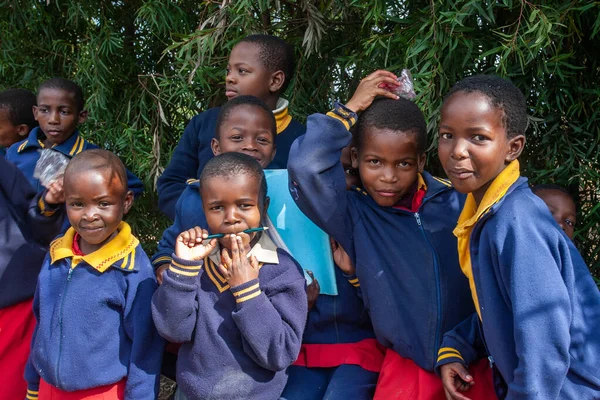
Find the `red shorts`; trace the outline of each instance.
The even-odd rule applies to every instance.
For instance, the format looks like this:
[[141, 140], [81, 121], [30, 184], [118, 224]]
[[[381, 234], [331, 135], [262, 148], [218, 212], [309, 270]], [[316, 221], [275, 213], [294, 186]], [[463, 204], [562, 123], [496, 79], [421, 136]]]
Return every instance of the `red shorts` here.
[[385, 348], [378, 343], [375, 339], [365, 339], [355, 343], [333, 344], [302, 344], [300, 352], [297, 359], [292, 365], [310, 368], [328, 368], [337, 367], [341, 365], [357, 365], [370, 372], [380, 372], [384, 358]]
[[[377, 384], [374, 400], [446, 400], [445, 394], [441, 379], [434, 373], [420, 368], [411, 360], [402, 357], [392, 350], [387, 349], [386, 354]], [[475, 383], [468, 391], [460, 393], [473, 400], [488, 400], [496, 398], [493, 382], [492, 372], [486, 359], [482, 359], [468, 367]]]
[[125, 400], [125, 388], [126, 378], [117, 383], [80, 391], [70, 392], [63, 391], [49, 384], [40, 379], [39, 395], [38, 399], [41, 400]]
[[31, 340], [35, 325], [35, 319], [32, 308], [32, 304], [33, 298], [0, 310], [0, 371], [2, 371], [2, 383], [0, 393], [0, 400], [7, 400], [24, 399], [26, 395], [27, 384], [24, 378], [24, 373], [25, 365], [29, 356]]

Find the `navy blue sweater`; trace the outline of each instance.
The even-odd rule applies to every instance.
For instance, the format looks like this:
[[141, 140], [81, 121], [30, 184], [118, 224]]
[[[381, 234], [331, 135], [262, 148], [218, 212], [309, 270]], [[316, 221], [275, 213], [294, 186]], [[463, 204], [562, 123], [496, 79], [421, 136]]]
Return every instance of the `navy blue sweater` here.
[[59, 233], [64, 216], [63, 207], [53, 208], [45, 203], [42, 198], [43, 194], [37, 194], [17, 167], [0, 155], [0, 288], [0, 309], [13, 305], [32, 297], [34, 293], [38, 275], [50, 241]]
[[495, 204], [477, 220], [472, 230], [469, 247], [472, 275], [482, 323], [476, 314], [445, 335], [437, 366], [456, 361], [469, 364], [486, 352], [481, 348], [486, 346], [508, 387], [506, 399], [600, 399], [600, 294], [583, 260], [571, 241], [556, 223], [544, 202], [532, 193], [525, 178], [519, 178], [502, 198], [494, 199]]
[[[153, 317], [160, 334], [170, 342], [182, 343], [178, 356], [177, 367], [177, 383], [189, 399], [217, 400], [273, 400], [278, 399], [287, 381], [286, 369], [296, 358], [300, 349], [302, 333], [306, 319], [307, 307], [304, 276], [298, 264], [284, 250], [276, 249], [277, 262], [263, 263], [258, 278], [245, 284], [230, 288], [219, 272], [213, 260], [220, 261], [218, 251], [199, 263], [183, 260], [174, 256], [163, 282], [154, 295], [152, 302]], [[257, 254], [257, 259], [261, 262], [261, 256]]]
[[[36, 191], [41, 192], [45, 189], [36, 178], [33, 177], [36, 164], [40, 157], [39, 150], [45, 148], [42, 141], [45, 136], [39, 127], [35, 127], [29, 134], [28, 138], [9, 147], [7, 151], [6, 158], [17, 166], [27, 178]], [[58, 151], [66, 156], [70, 158], [84, 150], [94, 149], [99, 147], [87, 141], [80, 135], [79, 131], [75, 131], [66, 141], [60, 144], [53, 146], [52, 149]], [[135, 196], [140, 196], [143, 192], [143, 182], [127, 169], [128, 188], [132, 190]]]
[[[178, 199], [185, 189], [187, 179], [198, 179], [207, 162], [214, 156], [211, 147], [211, 140], [215, 137], [216, 123], [220, 108], [212, 108], [193, 117], [185, 129], [183, 134], [171, 157], [169, 164], [157, 182], [160, 210], [173, 221], [175, 217], [175, 207]], [[276, 156], [268, 168], [279, 169], [286, 169], [289, 150], [294, 140], [305, 132], [305, 126], [292, 119], [288, 112], [287, 106], [274, 111], [277, 123]]]
[[359, 282], [355, 275], [350, 277], [342, 272], [339, 268], [335, 267], [335, 272], [338, 292], [338, 296], [319, 295], [315, 304], [309, 312], [306, 326], [303, 337], [303, 343], [310, 344], [327, 344], [354, 343], [369, 338], [375, 337], [369, 316], [363, 302], [358, 293]]
[[317, 113], [308, 118], [306, 134], [298, 139], [292, 147], [288, 168], [290, 175], [290, 192], [300, 208], [310, 219], [341, 244], [356, 266], [365, 305], [369, 311], [377, 339], [381, 344], [414, 361], [418, 366], [429, 371], [433, 371], [442, 335], [473, 312], [473, 305], [469, 295], [468, 282], [459, 268], [456, 239], [452, 233], [465, 198], [446, 183], [426, 173], [422, 175], [427, 188], [422, 204], [417, 214], [391, 207], [381, 207], [362, 190], [346, 191], [345, 174], [340, 160], [341, 150], [351, 142], [351, 134], [340, 120]]
[[73, 255], [72, 246], [75, 231], [71, 229], [53, 242], [40, 274], [33, 307], [37, 322], [32, 341], [31, 352], [25, 375], [30, 390], [37, 390], [40, 377], [46, 382], [65, 391], [83, 390], [115, 383], [126, 378], [125, 399], [132, 400], [144, 399], [153, 400], [158, 396], [158, 385], [164, 342], [154, 327], [151, 312], [151, 299], [157, 285], [150, 263], [139, 242], [131, 233], [130, 226], [122, 221], [118, 235], [100, 249], [85, 256]]

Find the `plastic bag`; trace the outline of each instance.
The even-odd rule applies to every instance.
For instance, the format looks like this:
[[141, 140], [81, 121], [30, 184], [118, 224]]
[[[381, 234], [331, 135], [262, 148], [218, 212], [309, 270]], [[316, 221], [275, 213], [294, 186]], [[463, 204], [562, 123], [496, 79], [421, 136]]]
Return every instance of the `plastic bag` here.
[[53, 182], [61, 178], [64, 174], [66, 167], [70, 160], [67, 156], [57, 151], [50, 149], [40, 150], [40, 157], [36, 164], [33, 176], [40, 181], [40, 182], [44, 187], [48, 187]]
[[399, 96], [409, 100], [413, 100], [416, 96], [414, 89], [414, 86], [411, 73], [408, 69], [403, 69], [397, 79], [400, 86], [391, 91]]

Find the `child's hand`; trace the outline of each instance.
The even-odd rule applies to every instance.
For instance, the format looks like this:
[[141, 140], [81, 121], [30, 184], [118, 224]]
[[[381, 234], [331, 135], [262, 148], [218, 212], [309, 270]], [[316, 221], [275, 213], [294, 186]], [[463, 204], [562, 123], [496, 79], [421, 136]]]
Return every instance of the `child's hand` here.
[[165, 271], [169, 268], [169, 264], [162, 264], [164, 265], [160, 265], [156, 270], [156, 277], [159, 285], [162, 285], [163, 281], [163, 275]]
[[306, 270], [307, 274], [309, 275], [312, 280], [312, 282], [308, 285], [306, 290], [308, 302], [308, 312], [312, 309], [315, 304], [320, 293], [320, 286], [312, 271]]
[[196, 227], [183, 232], [177, 237], [175, 247], [175, 254], [182, 259], [196, 261], [201, 260], [211, 253], [217, 244], [217, 239], [212, 239], [208, 242], [204, 240], [208, 235], [207, 231], [198, 227]]
[[230, 287], [235, 287], [258, 278], [259, 270], [259, 264], [256, 258], [252, 256], [248, 260], [246, 246], [243, 245], [242, 237], [238, 235], [230, 235], [231, 245], [231, 258], [226, 249], [222, 249], [222, 263], [218, 266], [221, 273], [229, 283]]
[[441, 377], [447, 400], [469, 400], [471, 399], [459, 393], [459, 391], [464, 392], [471, 388], [475, 383], [469, 372], [464, 365], [458, 362], [446, 364], [441, 367]]
[[352, 98], [347, 102], [346, 107], [356, 113], [360, 112], [368, 108], [377, 96], [382, 96], [397, 100], [399, 97], [390, 91], [399, 86], [396, 75], [388, 71], [382, 70], [377, 70], [369, 75], [361, 81]]
[[44, 199], [45, 202], [53, 205], [63, 203], [65, 202], [65, 197], [63, 187], [63, 177], [61, 176], [60, 178], [50, 183], [47, 189]]
[[333, 257], [336, 264], [341, 271], [348, 275], [354, 275], [356, 270], [347, 253], [345, 251], [339, 244], [339, 243], [332, 238], [330, 238], [330, 242], [333, 254]]

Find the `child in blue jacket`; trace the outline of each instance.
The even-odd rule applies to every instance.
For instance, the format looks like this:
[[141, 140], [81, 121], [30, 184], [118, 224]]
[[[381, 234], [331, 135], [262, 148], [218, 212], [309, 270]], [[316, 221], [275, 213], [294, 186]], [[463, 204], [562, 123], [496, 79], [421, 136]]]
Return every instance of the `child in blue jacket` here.
[[137, 238], [132, 235], [130, 226], [122, 220], [132, 205], [133, 195], [127, 187], [126, 169], [117, 156], [105, 150], [93, 149], [77, 154], [70, 162], [64, 174], [64, 189], [67, 215], [72, 226], [64, 235], [53, 241], [39, 276], [33, 307], [37, 322], [31, 345], [31, 353], [25, 375], [28, 382], [28, 399], [39, 399], [60, 398], [84, 398], [94, 395], [104, 399], [154, 400], [158, 395], [158, 386], [163, 347], [163, 341], [153, 325], [150, 302], [157, 285], [151, 265]]
[[577, 216], [577, 209], [574, 198], [572, 196], [565, 188], [555, 184], [539, 184], [532, 187], [532, 192], [542, 199], [549, 209], [553, 217], [557, 223], [570, 239], [573, 240], [573, 239]]
[[16, 166], [5, 160], [4, 156], [0, 155], [0, 231], [2, 235], [0, 242], [0, 315], [0, 369], [2, 373], [2, 388], [0, 399], [25, 399], [27, 386], [23, 376], [26, 361], [28, 357], [35, 321], [32, 311], [32, 300], [39, 271], [51, 240], [59, 233], [64, 214], [62, 207], [57, 206], [63, 201], [61, 182], [54, 182], [42, 195], [36, 193]]
[[[302, 348], [297, 361], [288, 370], [289, 378], [281, 400], [292, 400], [351, 399], [355, 400], [372, 399], [384, 356], [383, 348], [376, 341], [368, 313], [361, 298], [360, 285], [350, 258], [338, 243], [332, 240], [333, 257], [336, 265], [335, 274], [338, 295], [334, 296], [322, 294], [318, 296], [313, 306], [309, 308], [308, 320], [304, 331]], [[353, 186], [360, 186], [358, 172], [352, 167], [350, 154], [351, 146], [347, 146], [341, 152], [341, 163], [344, 168], [347, 190], [351, 190]]]
[[[276, 141], [277, 153], [268, 168], [286, 169], [289, 150], [294, 140], [305, 132], [305, 128], [288, 113], [288, 101], [280, 97], [285, 91], [293, 76], [295, 65], [293, 49], [284, 40], [268, 35], [251, 35], [241, 40], [233, 49], [230, 55], [227, 68], [225, 94], [229, 100], [242, 95], [250, 95], [259, 98], [272, 110], [276, 119], [277, 134]], [[213, 156], [211, 142], [215, 135], [216, 123], [219, 112], [219, 107], [209, 109], [194, 117], [187, 126], [171, 157], [170, 162], [158, 181], [159, 209], [171, 219], [175, 220], [175, 209], [177, 201], [186, 188], [186, 182], [190, 179], [197, 179], [205, 165]]]
[[[82, 151], [99, 147], [84, 140], [76, 127], [86, 121], [88, 113], [84, 108], [84, 98], [82, 88], [74, 82], [63, 78], [52, 78], [42, 83], [38, 89], [37, 104], [33, 109], [34, 115], [40, 126], [31, 130], [27, 139], [10, 146], [5, 157], [19, 167], [31, 184], [39, 193], [45, 189], [38, 180], [33, 176], [36, 164], [40, 156], [40, 149], [51, 148], [70, 158]], [[143, 183], [134, 175], [127, 170], [128, 185], [136, 197], [143, 193]]]
[[36, 104], [36, 99], [35, 94], [25, 89], [9, 89], [4, 91], [0, 92], [0, 154], [5, 156], [7, 148], [23, 139], [37, 124], [33, 114], [33, 108]]
[[288, 253], [276, 247], [264, 232], [242, 233], [246, 229], [260, 227], [265, 217], [268, 204], [266, 181], [262, 167], [253, 157], [239, 153], [224, 153], [208, 162], [201, 175], [200, 186], [207, 226], [211, 234], [224, 234], [223, 238], [207, 240], [208, 231], [197, 227], [187, 230], [178, 236], [170, 266], [152, 300], [153, 317], [160, 334], [169, 341], [182, 344], [178, 358], [176, 399], [274, 400], [279, 398], [287, 379], [285, 370], [296, 358], [300, 349], [302, 332], [306, 320], [307, 306], [304, 277], [298, 264]]
[[[451, 235], [464, 200], [448, 183], [424, 172], [426, 141], [426, 123], [420, 110], [412, 102], [398, 97], [381, 86], [397, 87], [396, 76], [388, 71], [376, 71], [363, 80], [347, 106], [339, 104], [327, 115], [315, 114], [308, 118], [306, 134], [298, 139], [291, 148], [289, 166], [291, 195], [305, 214], [338, 242], [347, 252], [355, 266], [365, 304], [369, 311], [377, 340], [388, 349], [381, 372], [375, 397], [385, 399], [440, 399], [444, 397], [443, 385], [433, 372], [443, 333], [470, 314], [473, 309], [468, 294], [468, 282], [459, 270], [455, 236]], [[340, 153], [353, 139], [348, 129], [357, 121], [356, 112], [360, 112], [352, 154], [352, 164], [358, 171], [363, 187], [347, 192]], [[373, 101], [376, 96], [388, 97]]]
[[439, 155], [441, 163], [457, 190], [468, 195], [455, 231], [462, 271], [468, 277], [476, 313], [445, 335], [437, 364], [450, 399], [466, 399], [461, 391], [472, 385], [474, 380], [466, 368], [469, 363], [486, 354], [494, 367], [496, 387], [499, 399], [600, 399], [600, 294], [582, 258], [567, 235], [561, 230], [543, 201], [532, 193], [525, 178], [520, 176], [518, 157], [524, 148], [527, 123], [526, 103], [523, 95], [512, 83], [499, 77], [479, 75], [467, 78], [455, 85], [444, 99], [439, 132]]

